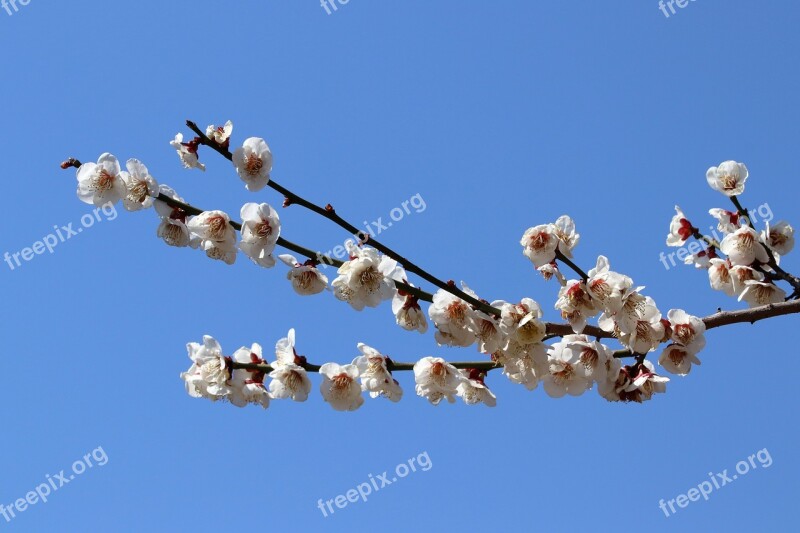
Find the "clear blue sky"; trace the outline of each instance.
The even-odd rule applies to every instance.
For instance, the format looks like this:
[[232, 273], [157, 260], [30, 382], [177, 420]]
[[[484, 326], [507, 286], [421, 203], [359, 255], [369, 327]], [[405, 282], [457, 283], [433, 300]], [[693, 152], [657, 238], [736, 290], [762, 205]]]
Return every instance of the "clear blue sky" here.
[[[699, 316], [741, 304], [709, 289], [706, 276], [687, 267], [666, 271], [658, 259], [676, 202], [705, 226], [709, 207], [729, 207], [705, 182], [705, 169], [729, 158], [746, 162], [752, 172], [743, 202], [750, 207], [768, 202], [776, 218], [796, 219], [799, 70], [796, 1], [698, 0], [666, 19], [655, 0], [549, 2], [351, 1], [329, 16], [316, 0], [224, 2], [207, 1], [61, 2], [32, 1], [11, 16], [0, 10], [3, 145], [0, 154], [5, 211], [1, 253], [18, 251], [92, 210], [76, 198], [74, 173], [57, 169], [66, 156], [92, 161], [103, 151], [143, 160], [155, 176], [198, 206], [237, 212], [245, 201], [281, 202], [273, 191], [247, 192], [227, 161], [205, 152], [209, 172], [184, 171], [168, 143], [188, 117], [204, 125], [233, 119], [235, 143], [250, 135], [267, 138], [275, 158], [275, 180], [357, 221], [376, 219], [419, 192], [428, 207], [382, 234], [383, 240], [446, 279], [464, 280], [486, 299], [535, 297], [554, 321], [555, 286], [543, 282], [520, 251], [519, 240], [525, 228], [571, 214], [583, 238], [575, 259], [589, 269], [601, 252], [652, 295], [663, 312], [677, 306]], [[407, 393], [402, 402], [369, 401], [356, 413], [334, 413], [315, 390], [306, 405], [275, 401], [267, 412], [190, 399], [178, 375], [189, 366], [184, 344], [212, 333], [229, 353], [256, 340], [268, 348], [295, 326], [300, 350], [316, 362], [352, 360], [361, 341], [404, 361], [435, 354], [455, 360], [476, 359], [474, 349], [437, 349], [432, 336], [405, 332], [395, 325], [388, 304], [358, 314], [331, 296], [300, 299], [290, 289], [283, 266], [263, 271], [242, 257], [233, 268], [204, 258], [199, 252], [167, 248], [155, 236], [155, 213], [124, 213], [103, 222], [12, 271], [2, 263], [3, 424], [0, 442], [0, 503], [8, 505], [100, 446], [108, 464], [96, 466], [0, 527], [10, 531], [214, 531], [264, 527], [302, 531], [439, 530], [609, 531], [630, 528], [654, 531], [790, 530], [795, 523], [798, 474], [797, 396], [792, 375], [794, 317], [710, 332], [701, 367], [669, 384], [668, 394], [644, 405], [609, 404], [594, 394], [559, 400], [509, 384], [499, 373], [488, 380], [498, 397], [498, 407], [432, 406], [414, 395], [412, 375], [398, 376]], [[766, 447], [774, 461], [667, 518], [657, 506]], [[331, 498], [426, 451], [433, 465], [325, 518], [316, 501]], [[347, 235], [299, 208], [280, 210], [286, 236], [312, 247], [330, 249]]]

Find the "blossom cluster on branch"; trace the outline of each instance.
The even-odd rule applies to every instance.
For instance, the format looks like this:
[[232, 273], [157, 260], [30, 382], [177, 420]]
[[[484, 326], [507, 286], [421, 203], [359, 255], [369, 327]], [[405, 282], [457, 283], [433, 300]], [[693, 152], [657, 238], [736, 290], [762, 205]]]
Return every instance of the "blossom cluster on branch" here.
[[[533, 390], [541, 383], [549, 397], [578, 396], [594, 388], [605, 400], [642, 402], [666, 390], [667, 377], [658, 374], [646, 355], [661, 350], [657, 363], [669, 373], [685, 377], [700, 361], [697, 354], [706, 346], [705, 331], [713, 327], [799, 312], [800, 279], [782, 269], [780, 259], [794, 248], [793, 228], [784, 221], [757, 231], [739, 202], [749, 172], [744, 165], [730, 160], [707, 170], [708, 185], [730, 198], [736, 210], [711, 209], [725, 237], [720, 242], [701, 234], [677, 206], [666, 245], [681, 246], [694, 237], [707, 247], [687, 260], [708, 271], [711, 287], [748, 302], [753, 312], [699, 318], [677, 308], [663, 314], [649, 295], [628, 276], [611, 270], [609, 259], [601, 255], [588, 273], [573, 262], [573, 252], [580, 240], [574, 221], [566, 214], [554, 222], [529, 228], [520, 239], [523, 253], [546, 280], [556, 280], [560, 287], [554, 307], [566, 323], [545, 323], [543, 308], [531, 297], [512, 301], [483, 299], [467, 285], [439, 279], [340, 217], [330, 205], [321, 208], [272, 180], [273, 155], [263, 138], [250, 137], [231, 153], [229, 148], [234, 125], [229, 121], [223, 126], [209, 126], [204, 132], [187, 122], [196, 136], [187, 142], [179, 133], [171, 143], [185, 168], [207, 170], [199, 160], [200, 146], [209, 147], [229, 160], [248, 191], [257, 192], [269, 186], [284, 196], [283, 207], [299, 205], [339, 225], [355, 237], [347, 243], [348, 260], [340, 263], [286, 239], [277, 210], [267, 203], [248, 202], [241, 207], [238, 223], [222, 210], [205, 211], [189, 205], [170, 187], [157, 183], [144, 163], [130, 158], [123, 169], [115, 156], [103, 153], [96, 163], [64, 162], [62, 168], [77, 167], [78, 199], [98, 206], [121, 201], [128, 212], [154, 208], [160, 220], [156, 233], [168, 246], [201, 249], [209, 258], [233, 265], [241, 252], [262, 269], [276, 266], [275, 249], [280, 246], [308, 259], [302, 262], [289, 253], [276, 256], [289, 268], [286, 276], [297, 295], [308, 296], [328, 292], [357, 311], [377, 307], [389, 299], [396, 324], [406, 330], [425, 334], [432, 322], [438, 346], [477, 347], [485, 361], [452, 363], [437, 357], [423, 357], [415, 363], [397, 363], [374, 348], [358, 343], [360, 354], [347, 364], [328, 362], [317, 366], [295, 352], [295, 330], [277, 342], [274, 362], [268, 363], [259, 344], [243, 347], [227, 357], [214, 337], [205, 336], [202, 343], [187, 344], [192, 367], [181, 375], [190, 396], [227, 401], [238, 407], [256, 403], [266, 408], [273, 399], [307, 400], [312, 388], [309, 372], [321, 374], [320, 394], [335, 410], [352, 411], [364, 404], [363, 393], [399, 402], [404, 392], [392, 372], [414, 371], [416, 394], [436, 405], [443, 400], [495, 406], [497, 399], [485, 383], [489, 370], [498, 369], [512, 382]], [[411, 273], [438, 287], [432, 294], [408, 282]], [[332, 282], [317, 268], [321, 259], [339, 267]], [[614, 338], [623, 348], [615, 351], [600, 341]], [[790, 296], [776, 283], [786, 282], [794, 289]], [[564, 265], [577, 275], [571, 280], [561, 272]], [[431, 302], [426, 314], [419, 302]], [[622, 365], [624, 358], [633, 358], [632, 364]]]

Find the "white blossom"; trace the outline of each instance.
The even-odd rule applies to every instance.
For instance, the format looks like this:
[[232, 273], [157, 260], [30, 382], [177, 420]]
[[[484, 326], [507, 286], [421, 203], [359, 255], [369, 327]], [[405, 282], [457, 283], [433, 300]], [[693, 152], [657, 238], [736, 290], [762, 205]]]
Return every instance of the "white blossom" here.
[[553, 225], [555, 235], [558, 239], [558, 249], [566, 258], [573, 258], [572, 252], [579, 242], [581, 236], [576, 232], [574, 220], [566, 215], [561, 215]]
[[553, 262], [545, 264], [537, 269], [542, 275], [546, 282], [555, 277], [559, 283], [562, 287], [566, 282], [566, 278], [564, 276], [560, 271], [556, 262]]
[[[244, 407], [250, 404], [259, 405], [265, 409], [269, 406], [270, 396], [264, 385], [264, 372], [260, 371], [241, 369], [235, 369], [230, 380], [232, 390], [229, 399], [232, 404], [239, 407]], [[262, 347], [255, 342], [250, 348], [242, 347], [235, 352], [232, 357], [233, 361], [240, 363], [263, 364]]]
[[730, 211], [719, 208], [714, 208], [709, 210], [710, 215], [717, 219], [718, 223], [717, 229], [724, 234], [732, 233], [741, 227], [741, 218], [738, 212]]
[[588, 291], [586, 284], [583, 280], [571, 280], [559, 290], [558, 299], [555, 304], [555, 308], [561, 312], [561, 316], [569, 322], [572, 328], [575, 333], [581, 333], [587, 325], [587, 318], [596, 316], [601, 310], [596, 304], [593, 298]]
[[[512, 304], [504, 302], [495, 302], [495, 307], [499, 307], [501, 311], [500, 329], [509, 340], [523, 346], [540, 342], [546, 335], [546, 325], [540, 320], [543, 315], [540, 305], [531, 298], [523, 298], [518, 304]], [[493, 353], [496, 349], [487, 352]]]
[[125, 180], [126, 173], [122, 173], [119, 162], [116, 157], [108, 153], [103, 153], [96, 163], [90, 162], [82, 164], [77, 170], [76, 174], [77, 180], [77, 197], [85, 203], [99, 207], [109, 203], [114, 204], [127, 195]]
[[233, 123], [229, 120], [222, 126], [209, 125], [206, 130], [206, 136], [221, 146], [227, 146], [228, 142], [233, 130]]
[[312, 388], [312, 384], [303, 365], [306, 361], [304, 357], [297, 355], [295, 347], [295, 329], [290, 329], [287, 336], [276, 343], [276, 361], [272, 364], [273, 370], [269, 375], [272, 380], [269, 386], [270, 395], [275, 399], [284, 399], [289, 398], [300, 403], [306, 401]]
[[588, 271], [588, 279], [585, 285], [588, 293], [602, 308], [612, 313], [620, 310], [623, 303], [623, 297], [633, 285], [632, 279], [626, 276], [610, 270], [610, 265], [607, 257], [600, 255], [597, 260], [596, 267]]
[[[417, 297], [402, 290], [402, 289], [396, 290], [392, 299], [392, 311], [395, 316], [397, 324], [407, 331], [417, 331], [422, 334], [426, 333], [428, 329], [428, 325], [426, 317], [422, 310]], [[403, 281], [408, 284], [408, 280]]]
[[171, 146], [175, 149], [185, 169], [199, 168], [202, 172], [206, 170], [206, 166], [198, 161], [198, 143], [194, 141], [188, 143], [184, 143], [182, 134], [178, 133], [173, 141], [170, 142]]
[[429, 316], [437, 330], [435, 337], [438, 345], [445, 345], [466, 347], [472, 345], [476, 340], [474, 332], [476, 328], [475, 323], [476, 316], [474, 311], [467, 302], [440, 288], [433, 296], [433, 301], [429, 309]]
[[[498, 317], [493, 314], [487, 313], [479, 309], [473, 309], [473, 319], [471, 323], [468, 327], [474, 336], [478, 344], [478, 349], [483, 353], [492, 353], [500, 349], [506, 345], [507, 341]], [[462, 287], [464, 292], [477, 300], [481, 300], [475, 292], [462, 282]], [[500, 309], [507, 304], [505, 301], [497, 300], [489, 304], [492, 308]]]
[[745, 184], [749, 174], [747, 167], [744, 164], [733, 161], [725, 161], [717, 167], [710, 167], [707, 172], [706, 176], [708, 184], [714, 189], [729, 197], [740, 195], [744, 192]]
[[635, 353], [642, 354], [656, 349], [664, 339], [666, 331], [664, 321], [662, 321], [662, 316], [651, 297], [645, 297], [645, 303], [637, 315], [632, 328], [628, 331], [622, 331], [619, 335], [619, 341]]
[[767, 244], [774, 253], [780, 256], [788, 254], [793, 249], [795, 242], [793, 227], [784, 221], [780, 221], [771, 227], [769, 222], [766, 222], [766, 229], [762, 233], [762, 241]]
[[156, 181], [150, 174], [146, 166], [136, 159], [129, 159], [126, 163], [127, 173], [122, 173], [126, 188], [126, 194], [122, 199], [125, 209], [129, 211], [135, 211], [148, 208], [152, 206], [155, 198], [159, 192], [159, 187]]
[[457, 388], [457, 396], [461, 398], [468, 405], [473, 405], [483, 403], [489, 407], [496, 407], [496, 397], [484, 383], [485, 373], [473, 369], [471, 370], [461, 370], [460, 372], [462, 379]]
[[230, 218], [225, 212], [216, 211], [206, 211], [194, 217], [188, 222], [187, 226], [192, 233], [200, 239], [202, 248], [210, 258], [223, 261], [232, 265], [236, 257], [236, 232], [230, 224]]
[[226, 398], [231, 392], [228, 382], [231, 376], [220, 345], [212, 336], [203, 336], [203, 344], [191, 342], [187, 344], [188, 355], [192, 362], [191, 366], [188, 371], [181, 374], [181, 378], [185, 381], [186, 389], [190, 396], [207, 398], [214, 401]]
[[688, 374], [691, 370], [692, 365], [700, 365], [701, 363], [694, 352], [686, 348], [688, 347], [678, 344], [671, 344], [664, 349], [659, 359], [659, 363], [664, 369], [673, 374], [684, 376]]
[[425, 357], [417, 362], [413, 367], [416, 385], [415, 389], [418, 396], [425, 397], [432, 405], [437, 405], [445, 398], [449, 403], [454, 403], [457, 392], [458, 386], [463, 378], [456, 368], [443, 359], [434, 357]]
[[714, 248], [708, 248], [695, 254], [691, 254], [684, 259], [684, 264], [689, 265], [694, 264], [695, 268], [708, 270], [711, 266], [710, 260], [717, 257]]
[[277, 212], [268, 204], [247, 203], [241, 209], [240, 215], [242, 220], [241, 237], [238, 248], [255, 263], [260, 266], [269, 268], [275, 265], [275, 260], [272, 253], [280, 236], [281, 228]]
[[531, 261], [537, 269], [549, 263], [553, 262], [556, 256], [556, 250], [561, 242], [557, 236], [554, 224], [546, 224], [533, 227], [526, 230], [521, 239], [520, 243], [523, 247], [523, 252]]
[[254, 192], [261, 190], [268, 184], [273, 162], [271, 152], [266, 142], [260, 138], [252, 137], [245, 140], [242, 147], [236, 149], [232, 155], [232, 162], [236, 169], [239, 176], [242, 180], [249, 191]]
[[675, 208], [676, 213], [673, 217], [670, 224], [670, 231], [666, 240], [666, 245], [677, 247], [681, 246], [694, 235], [695, 229], [677, 204]]
[[729, 272], [734, 294], [740, 295], [746, 287], [746, 282], [751, 280], [758, 281], [764, 281], [764, 274], [750, 267], [746, 266], [737, 265], [730, 268]]
[[358, 348], [362, 355], [355, 358], [352, 364], [358, 368], [361, 381], [362, 390], [369, 393], [372, 398], [383, 396], [394, 402], [400, 401], [403, 392], [398, 382], [392, 376], [387, 367], [387, 358], [375, 349], [362, 343], [358, 343]]
[[705, 347], [706, 341], [704, 334], [706, 330], [706, 326], [702, 319], [691, 315], [680, 309], [671, 309], [667, 315], [670, 325], [671, 336], [672, 341], [681, 345], [687, 350], [695, 354], [702, 350]]
[[750, 307], [759, 307], [765, 305], [784, 302], [787, 296], [785, 291], [772, 283], [750, 280], [745, 282], [745, 288], [739, 296], [739, 301], [743, 300], [747, 302]]
[[328, 278], [320, 270], [316, 268], [317, 263], [311, 259], [302, 265], [294, 256], [287, 254], [277, 256], [281, 261], [290, 267], [287, 277], [290, 281], [295, 292], [301, 295], [312, 295], [321, 293], [327, 288], [328, 282]]
[[367, 307], [376, 307], [383, 301], [393, 297], [396, 290], [394, 281], [402, 279], [406, 276], [395, 260], [387, 256], [381, 255], [373, 248], [368, 247], [358, 248], [348, 240], [348, 249], [351, 259], [345, 262], [336, 272], [340, 275], [331, 283], [337, 299], [347, 302], [356, 310], [360, 311]]
[[761, 263], [767, 263], [769, 259], [766, 250], [759, 240], [759, 236], [753, 228], [745, 226], [725, 236], [720, 245], [720, 250], [729, 257], [728, 258], [732, 265], [741, 265], [748, 266], [757, 261]]
[[598, 389], [601, 395], [609, 401], [635, 402], [640, 403], [651, 399], [654, 393], [666, 393], [666, 384], [670, 379], [656, 374], [652, 363], [646, 360], [642, 364], [635, 367], [624, 367], [620, 368], [613, 382], [609, 381], [601, 385]]
[[503, 364], [503, 373], [514, 383], [523, 385], [529, 390], [534, 390], [542, 379], [549, 373], [549, 363], [547, 353], [547, 346], [541, 343], [537, 343], [523, 346], [513, 341], [509, 341], [508, 346], [504, 349], [492, 354], [492, 358], [499, 364]]
[[729, 296], [734, 296], [736, 292], [731, 274], [731, 265], [729, 261], [718, 258], [713, 258], [708, 262], [710, 263], [709, 272], [709, 279], [711, 287], [715, 290], [723, 291]]
[[549, 348], [548, 353], [549, 372], [544, 377], [544, 388], [546, 393], [553, 398], [560, 398], [568, 394], [572, 396], [579, 396], [591, 387], [592, 379], [588, 371], [591, 365], [584, 364], [580, 358], [584, 347], [572, 345], [576, 339], [584, 340], [583, 335], [568, 335], [560, 342], [556, 343]]
[[357, 367], [351, 364], [341, 365], [334, 363], [326, 363], [318, 370], [323, 378], [320, 388], [323, 398], [327, 402], [337, 411], [353, 411], [357, 409], [365, 402], [361, 392], [361, 387], [358, 382], [359, 372]]

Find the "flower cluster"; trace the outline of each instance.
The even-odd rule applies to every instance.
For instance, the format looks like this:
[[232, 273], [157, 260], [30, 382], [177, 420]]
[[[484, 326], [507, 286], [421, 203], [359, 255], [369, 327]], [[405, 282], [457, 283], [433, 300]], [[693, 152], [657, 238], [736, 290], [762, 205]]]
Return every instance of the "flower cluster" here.
[[686, 259], [687, 264], [694, 263], [698, 268], [707, 270], [711, 287], [748, 303], [751, 308], [784, 301], [787, 295], [775, 282], [778, 278], [780, 259], [794, 248], [794, 230], [788, 222], [780, 221], [771, 226], [768, 221], [761, 232], [757, 231], [747, 212], [741, 208], [736, 196], [743, 194], [749, 173], [746, 165], [732, 161], [727, 161], [707, 171], [707, 180], [710, 186], [732, 200], [735, 207], [734, 212], [719, 208], [710, 209], [709, 214], [717, 220], [717, 228], [723, 236], [720, 242], [700, 234], [678, 207], [670, 225], [670, 230], [666, 243], [670, 246], [682, 246], [693, 236], [701, 240], [706, 249]]
[[[202, 343], [189, 343], [187, 347], [192, 366], [181, 375], [190, 396], [215, 401], [228, 401], [240, 408], [252, 403], [267, 408], [272, 400], [290, 399], [300, 403], [306, 401], [312, 389], [312, 384], [307, 371], [310, 366], [304, 356], [298, 355], [295, 346], [295, 332], [293, 328], [287, 335], [276, 343], [274, 363], [267, 363], [262, 354], [262, 347], [258, 344], [240, 348], [230, 357], [223, 356], [220, 344], [212, 337], [205, 336]], [[317, 369], [322, 378], [320, 389], [323, 399], [338, 411], [352, 411], [357, 409], [365, 402], [361, 392], [368, 392], [371, 398], [384, 397], [394, 402], [401, 400], [403, 391], [388, 369], [389, 359], [373, 348], [359, 342], [358, 349], [362, 353], [349, 364], [326, 363]], [[266, 378], [270, 378], [269, 384], [265, 383]]]
[[[105, 152], [96, 163], [65, 162], [64, 167], [77, 166], [77, 195], [81, 201], [98, 206], [121, 201], [128, 212], [154, 208], [160, 220], [156, 235], [170, 246], [202, 249], [208, 257], [232, 265], [240, 251], [259, 267], [270, 268], [276, 265], [275, 248], [281, 245], [309, 258], [303, 262], [288, 253], [276, 256], [288, 267], [287, 277], [296, 293], [305, 296], [328, 292], [357, 311], [377, 307], [389, 299], [395, 322], [406, 331], [428, 332], [428, 319], [433, 323], [437, 345], [447, 347], [475, 347], [487, 360], [476, 363], [449, 363], [441, 357], [427, 356], [414, 363], [396, 363], [376, 349], [359, 342], [359, 354], [348, 365], [329, 362], [317, 367], [296, 352], [294, 329], [276, 343], [274, 361], [268, 362], [257, 342], [225, 356], [219, 343], [212, 336], [187, 346], [191, 367], [181, 375], [190, 396], [225, 401], [240, 407], [253, 404], [268, 408], [272, 400], [306, 401], [313, 389], [309, 373], [319, 373], [321, 397], [336, 411], [355, 411], [365, 403], [365, 396], [399, 402], [404, 392], [392, 372], [413, 369], [416, 394], [435, 405], [461, 398], [465, 404], [496, 406], [496, 397], [486, 384], [487, 373], [497, 367], [509, 381], [534, 391], [540, 383], [549, 397], [579, 396], [594, 388], [606, 401], [643, 402], [664, 391], [669, 378], [659, 375], [647, 355], [663, 347], [657, 364], [673, 375], [686, 376], [700, 361], [697, 354], [706, 346], [705, 331], [714, 324], [674, 308], [665, 315], [629, 276], [612, 270], [608, 259], [601, 254], [587, 273], [571, 261], [580, 238], [574, 221], [567, 215], [525, 231], [520, 241], [524, 254], [545, 280], [557, 279], [559, 290], [554, 307], [566, 324], [546, 324], [542, 307], [533, 298], [488, 301], [464, 284], [434, 280], [440, 289], [432, 295], [410, 284], [400, 255], [376, 243], [378, 249], [368, 246], [369, 237], [347, 243], [348, 259], [338, 265], [337, 276], [330, 282], [319, 268], [320, 256], [284, 239], [278, 212], [267, 203], [245, 203], [239, 211], [240, 223], [220, 210], [203, 211], [190, 206], [169, 186], [157, 183], [141, 160], [129, 159], [123, 171], [117, 158]], [[758, 308], [800, 296], [800, 280], [780, 268], [780, 260], [794, 248], [794, 229], [786, 222], [768, 223], [759, 233], [736, 198], [743, 193], [749, 174], [746, 165], [728, 160], [706, 172], [707, 184], [732, 200], [735, 210], [710, 209], [724, 238], [705, 237], [677, 205], [668, 229], [667, 246], [682, 246], [693, 237], [705, 243], [707, 248], [686, 260], [707, 271], [712, 287]], [[230, 153], [233, 124], [229, 121], [222, 126], [209, 125], [204, 133], [189, 123], [197, 137], [187, 141], [179, 133], [171, 143], [185, 168], [206, 169], [199, 161], [199, 146], [209, 146], [229, 159], [249, 192], [259, 191], [267, 186], [285, 192], [271, 177], [274, 159], [266, 140], [252, 136]], [[616, 352], [600, 341], [614, 337], [624, 349]], [[776, 282], [788, 281], [796, 291], [788, 298]], [[409, 262], [406, 268], [431, 282], [431, 276]], [[578, 275], [570, 280], [561, 271], [564, 264]], [[300, 197], [287, 192], [284, 207]], [[632, 364], [622, 365], [622, 358], [635, 358]], [[431, 302], [426, 314], [421, 305], [424, 300]]]

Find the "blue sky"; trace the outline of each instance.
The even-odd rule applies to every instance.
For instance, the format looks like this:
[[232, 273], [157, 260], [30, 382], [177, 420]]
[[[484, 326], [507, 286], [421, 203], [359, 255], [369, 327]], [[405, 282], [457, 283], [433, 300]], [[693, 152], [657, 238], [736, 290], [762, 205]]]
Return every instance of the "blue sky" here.
[[[583, 237], [575, 259], [588, 270], [601, 252], [652, 295], [663, 312], [677, 306], [699, 316], [742, 305], [710, 289], [705, 275], [687, 267], [665, 270], [659, 259], [674, 203], [705, 225], [708, 208], [729, 206], [705, 184], [705, 169], [729, 158], [747, 162], [751, 175], [743, 201], [748, 207], [768, 203], [777, 220], [796, 216], [799, 81], [795, 1], [698, 0], [666, 19], [655, 0], [549, 2], [351, 1], [329, 16], [316, 0], [222, 3], [209, 0], [57, 3], [34, 0], [11, 16], [0, 10], [3, 141], [0, 151], [6, 210], [1, 253], [18, 251], [92, 210], [75, 197], [75, 176], [57, 167], [69, 155], [89, 162], [105, 151], [143, 160], [157, 179], [172, 186], [194, 205], [236, 212], [247, 201], [281, 202], [273, 191], [247, 192], [226, 160], [205, 151], [206, 173], [183, 170], [168, 143], [188, 117], [204, 125], [234, 120], [234, 144], [249, 136], [263, 136], [273, 149], [276, 181], [354, 220], [377, 219], [418, 193], [427, 205], [383, 234], [383, 240], [444, 279], [464, 280], [486, 299], [535, 298], [553, 321], [556, 287], [543, 282], [519, 249], [524, 229], [570, 213]], [[1, 264], [4, 420], [0, 442], [0, 502], [6, 506], [99, 447], [108, 463], [95, 466], [0, 527], [10, 531], [214, 531], [263, 526], [304, 531], [500, 530], [605, 531], [630, 526], [653, 531], [786, 530], [794, 523], [794, 494], [800, 469], [791, 366], [793, 316], [710, 332], [701, 367], [669, 384], [668, 394], [644, 405], [611, 404], [593, 394], [557, 400], [510, 385], [499, 373], [488, 378], [498, 397], [498, 407], [434, 406], [413, 395], [413, 377], [399, 375], [407, 396], [398, 404], [370, 400], [356, 413], [336, 413], [314, 392], [306, 405], [275, 401], [266, 413], [188, 398], [178, 374], [189, 366], [184, 344], [211, 333], [229, 353], [256, 340], [269, 348], [293, 326], [300, 350], [316, 362], [352, 360], [361, 341], [406, 362], [434, 354], [458, 361], [479, 358], [473, 350], [437, 348], [432, 336], [405, 332], [395, 325], [388, 304], [358, 314], [330, 296], [302, 299], [293, 294], [281, 266], [264, 271], [242, 258], [231, 268], [194, 252], [168, 248], [155, 237], [156, 214], [122, 212], [118, 218], [105, 219], [14, 270]], [[773, 460], [667, 518], [657, 506], [660, 499], [671, 499], [765, 448]], [[422, 453], [431, 465], [326, 518], [316, 506]], [[286, 237], [324, 251], [342, 242], [346, 234], [298, 207], [280, 211]]]

